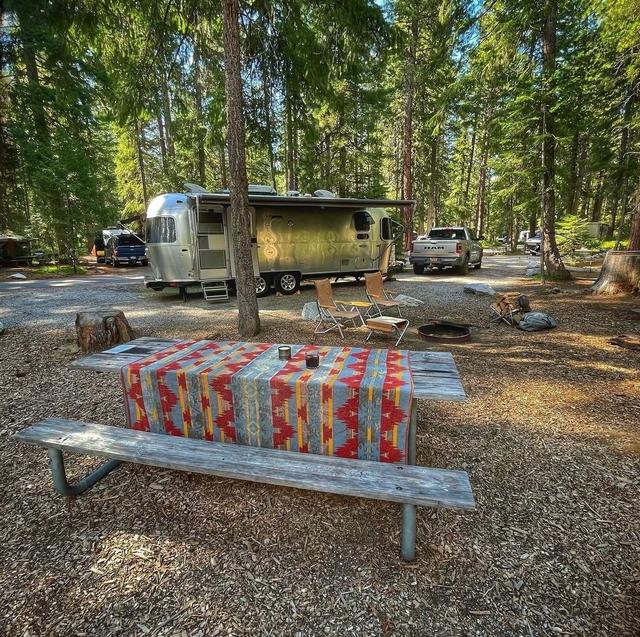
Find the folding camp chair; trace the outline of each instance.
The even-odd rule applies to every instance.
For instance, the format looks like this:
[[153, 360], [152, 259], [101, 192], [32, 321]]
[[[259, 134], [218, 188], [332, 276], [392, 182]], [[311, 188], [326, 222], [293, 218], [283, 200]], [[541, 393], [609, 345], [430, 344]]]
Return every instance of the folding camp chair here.
[[409, 320], [399, 317], [378, 316], [378, 317], [367, 319], [366, 325], [370, 331], [365, 340], [369, 341], [374, 331], [399, 336], [394, 346], [398, 346], [409, 326]]
[[314, 280], [317, 296], [317, 303], [319, 314], [319, 320], [315, 328], [314, 332], [319, 334], [328, 332], [337, 328], [342, 338], [344, 336], [341, 323], [351, 323], [354, 328], [365, 324], [359, 312], [355, 309], [347, 310], [344, 304], [337, 304], [333, 297], [331, 284], [329, 278]]
[[373, 273], [365, 273], [366, 290], [367, 296], [375, 309], [369, 316], [383, 316], [383, 309], [396, 308], [399, 316], [402, 317], [399, 303], [391, 298], [384, 289], [382, 274], [378, 272]]

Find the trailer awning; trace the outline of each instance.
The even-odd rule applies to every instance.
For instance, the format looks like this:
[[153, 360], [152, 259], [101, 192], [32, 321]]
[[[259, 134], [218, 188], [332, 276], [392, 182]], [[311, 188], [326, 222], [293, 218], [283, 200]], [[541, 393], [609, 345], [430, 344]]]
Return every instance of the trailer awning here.
[[[268, 196], [253, 194], [249, 193], [249, 202], [251, 206], [278, 206], [302, 208], [363, 208], [374, 207], [403, 208], [416, 205], [414, 200], [370, 199], [346, 198], [339, 198]], [[228, 205], [230, 197], [228, 193], [187, 193], [186, 196], [196, 199], [202, 204]]]

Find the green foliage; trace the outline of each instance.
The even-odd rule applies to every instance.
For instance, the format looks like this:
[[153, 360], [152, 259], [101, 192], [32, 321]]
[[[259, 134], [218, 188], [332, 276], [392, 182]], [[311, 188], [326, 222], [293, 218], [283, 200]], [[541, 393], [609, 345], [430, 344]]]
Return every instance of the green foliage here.
[[[454, 0], [332, 1], [328, 0], [246, 0], [242, 3], [247, 161], [250, 183], [273, 183], [281, 193], [291, 187], [307, 193], [323, 187], [345, 196], [401, 197], [408, 101], [411, 105], [411, 179], [416, 207], [415, 230], [436, 223], [463, 223], [482, 230], [490, 242], [504, 234], [515, 238], [521, 230], [539, 228], [541, 200], [541, 31], [544, 3], [501, 1], [476, 4]], [[143, 217], [147, 203], [159, 193], [181, 189], [187, 180], [213, 190], [226, 186], [224, 67], [220, 5], [202, 0], [76, 0], [7, 0], [0, 10], [5, 28], [0, 33], [0, 61], [4, 80], [0, 88], [0, 225], [34, 237], [58, 252], [80, 251], [97, 229], [122, 218]], [[557, 215], [570, 247], [586, 240], [581, 229], [585, 221], [606, 221], [612, 237], [628, 231], [631, 193], [638, 187], [640, 123], [640, 7], [637, 0], [558, 0], [557, 71], [552, 79], [554, 99]]]
[[563, 254], [572, 252], [581, 248], [594, 249], [599, 248], [600, 242], [598, 239], [593, 237], [588, 228], [587, 221], [581, 219], [575, 215], [565, 217], [556, 224], [556, 232], [558, 247]]

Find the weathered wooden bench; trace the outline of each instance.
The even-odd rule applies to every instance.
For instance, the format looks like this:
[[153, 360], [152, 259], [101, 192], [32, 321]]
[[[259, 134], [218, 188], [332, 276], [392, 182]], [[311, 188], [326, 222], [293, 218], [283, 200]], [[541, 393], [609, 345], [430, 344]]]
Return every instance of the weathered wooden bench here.
[[[410, 450], [410, 465], [347, 459], [190, 439], [76, 421], [51, 418], [26, 428], [14, 435], [19, 440], [47, 448], [55, 489], [63, 495], [74, 496], [85, 491], [115, 468], [122, 461], [139, 464], [330, 493], [396, 502], [403, 505], [403, 516], [401, 542], [403, 559], [410, 561], [415, 558], [416, 528], [415, 506], [470, 510], [476, 508], [467, 472], [427, 468], [415, 466], [415, 449]], [[74, 485], [70, 485], [67, 480], [63, 456], [64, 451], [109, 458], [109, 461]]]

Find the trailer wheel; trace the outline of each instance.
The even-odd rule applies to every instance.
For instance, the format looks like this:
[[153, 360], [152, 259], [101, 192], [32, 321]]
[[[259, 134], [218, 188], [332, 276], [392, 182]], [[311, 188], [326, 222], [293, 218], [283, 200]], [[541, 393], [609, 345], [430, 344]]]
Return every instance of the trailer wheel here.
[[276, 290], [283, 295], [291, 295], [296, 293], [300, 286], [300, 279], [299, 275], [293, 272], [286, 272], [276, 276], [274, 284]]
[[260, 298], [265, 297], [269, 295], [271, 291], [271, 281], [268, 277], [261, 275], [255, 277], [256, 289], [256, 295]]

